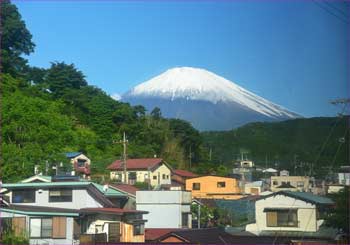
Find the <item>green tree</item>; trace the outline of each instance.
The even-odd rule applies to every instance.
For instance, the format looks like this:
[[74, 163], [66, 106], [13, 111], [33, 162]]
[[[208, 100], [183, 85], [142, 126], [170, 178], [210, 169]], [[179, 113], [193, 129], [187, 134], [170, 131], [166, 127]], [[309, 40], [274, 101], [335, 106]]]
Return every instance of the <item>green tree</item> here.
[[329, 194], [329, 196], [335, 203], [335, 207], [326, 218], [326, 225], [336, 228], [340, 229], [347, 234], [349, 234], [350, 229], [349, 228], [350, 221], [349, 206], [349, 187], [345, 187], [345, 188], [336, 193]]
[[78, 89], [82, 87], [87, 85], [84, 74], [81, 71], [77, 70], [74, 64], [66, 64], [63, 62], [53, 62], [47, 72], [47, 75], [45, 81], [48, 85], [48, 89], [57, 97], [61, 97], [65, 92], [66, 90], [71, 89]]
[[1, 68], [2, 72], [11, 74], [15, 75], [22, 74], [26, 66], [27, 61], [21, 56], [23, 54], [28, 55], [34, 51], [35, 44], [32, 41], [32, 36], [26, 27], [25, 23], [22, 19], [21, 15], [18, 11], [17, 7], [8, 0], [0, 0], [1, 16], [0, 14], [1, 20]]
[[155, 119], [160, 119], [162, 117], [160, 108], [159, 107], [155, 107], [151, 112], [150, 115]]

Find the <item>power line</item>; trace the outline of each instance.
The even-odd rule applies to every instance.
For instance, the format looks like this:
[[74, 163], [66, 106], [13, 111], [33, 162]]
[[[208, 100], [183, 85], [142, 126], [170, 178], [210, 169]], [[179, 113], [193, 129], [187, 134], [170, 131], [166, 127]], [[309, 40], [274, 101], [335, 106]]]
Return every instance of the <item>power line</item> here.
[[318, 2], [315, 0], [311, 1], [328, 13], [340, 20], [344, 23], [349, 24], [350, 22], [346, 19], [344, 19], [344, 16], [340, 16], [335, 13], [331, 11], [319, 2]]
[[333, 9], [337, 11], [343, 15], [344, 15], [345, 18], [347, 18], [347, 14], [348, 13], [344, 12], [330, 3], [331, 2], [325, 1], [321, 2]]

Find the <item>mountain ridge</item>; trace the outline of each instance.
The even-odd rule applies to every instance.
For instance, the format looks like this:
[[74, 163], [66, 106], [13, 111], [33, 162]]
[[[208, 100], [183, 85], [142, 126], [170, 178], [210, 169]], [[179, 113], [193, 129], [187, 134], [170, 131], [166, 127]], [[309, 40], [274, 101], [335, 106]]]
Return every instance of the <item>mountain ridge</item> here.
[[[226, 130], [249, 122], [260, 121], [269, 121], [290, 119], [300, 117], [298, 114], [265, 99], [222, 77], [211, 72], [201, 68], [185, 67], [177, 67], [168, 70], [161, 74], [134, 87], [122, 96], [122, 101], [128, 102], [134, 105], [139, 104], [144, 105], [149, 111], [155, 107], [159, 107], [165, 116], [179, 118], [190, 121], [195, 127], [201, 130]], [[192, 108], [192, 104], [203, 104], [198, 106], [198, 111], [208, 107], [212, 111], [206, 110], [205, 114], [211, 115], [228, 119], [229, 123], [219, 123], [220, 125], [214, 123], [205, 127], [201, 126], [206, 118], [196, 119], [190, 115], [194, 113], [194, 109], [189, 110], [184, 104]], [[238, 119], [238, 118], [247, 118], [246, 122]], [[206, 120], [217, 121], [214, 117]], [[213, 106], [207, 106], [208, 102]], [[221, 108], [226, 108], [226, 112]], [[226, 114], [235, 114], [230, 116]]]

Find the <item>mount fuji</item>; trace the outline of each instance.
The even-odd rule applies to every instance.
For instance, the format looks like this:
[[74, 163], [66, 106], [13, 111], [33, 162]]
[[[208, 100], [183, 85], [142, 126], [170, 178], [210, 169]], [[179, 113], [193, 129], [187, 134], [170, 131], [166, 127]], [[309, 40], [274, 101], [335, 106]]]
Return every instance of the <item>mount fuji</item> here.
[[172, 118], [177, 118], [189, 121], [196, 128], [200, 130], [229, 130], [250, 122], [263, 121], [279, 121], [301, 117], [296, 113], [292, 112], [253, 93], [224, 78], [204, 69], [188, 67], [181, 67], [179, 68], [173, 68], [147, 81], [136, 86], [122, 96], [121, 100], [132, 105], [143, 105], [146, 109], [150, 111], [155, 107], [160, 107], [163, 117]]

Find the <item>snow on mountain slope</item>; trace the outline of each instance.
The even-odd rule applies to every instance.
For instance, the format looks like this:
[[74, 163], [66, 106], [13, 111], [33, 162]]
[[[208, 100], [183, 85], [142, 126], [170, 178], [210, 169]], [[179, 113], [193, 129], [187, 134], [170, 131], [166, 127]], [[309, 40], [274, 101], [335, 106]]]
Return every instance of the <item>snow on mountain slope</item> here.
[[122, 97], [123, 100], [133, 97], [146, 98], [158, 98], [174, 100], [179, 99], [202, 101], [207, 101], [215, 104], [220, 103], [234, 103], [248, 108], [256, 112], [272, 118], [294, 118], [299, 116], [296, 113], [292, 112], [261, 97], [252, 93], [232, 82], [224, 78], [206, 70], [198, 68], [186, 67], [182, 67], [178, 68], [173, 68], [147, 81], [136, 86]]

